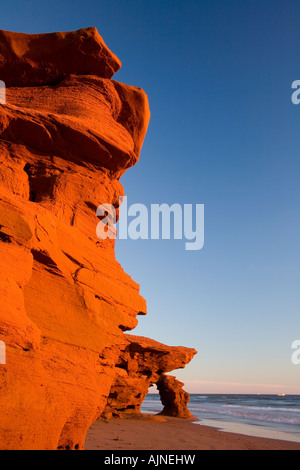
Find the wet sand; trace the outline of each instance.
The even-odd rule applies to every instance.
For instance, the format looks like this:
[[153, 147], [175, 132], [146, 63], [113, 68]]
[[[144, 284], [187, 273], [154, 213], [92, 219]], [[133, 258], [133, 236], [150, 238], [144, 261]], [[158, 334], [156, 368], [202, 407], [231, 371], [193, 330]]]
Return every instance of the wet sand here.
[[283, 440], [271, 439], [221, 431], [215, 428], [199, 424], [194, 423], [189, 420], [177, 418], [153, 418], [145, 416], [138, 419], [122, 419], [118, 418], [107, 421], [102, 420], [94, 423], [90, 428], [86, 436], [85, 447], [86, 450], [204, 450], [300, 450], [300, 443]]

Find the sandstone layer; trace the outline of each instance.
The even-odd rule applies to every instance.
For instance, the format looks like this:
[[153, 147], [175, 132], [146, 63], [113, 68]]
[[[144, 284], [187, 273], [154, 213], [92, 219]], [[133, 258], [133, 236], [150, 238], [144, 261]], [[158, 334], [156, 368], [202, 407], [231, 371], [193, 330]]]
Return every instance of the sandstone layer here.
[[137, 162], [150, 117], [147, 95], [140, 89], [116, 82], [110, 79], [121, 63], [105, 44], [94, 27], [66, 33], [28, 34], [0, 31], [0, 80], [6, 81], [6, 105], [0, 105], [0, 257], [2, 265], [0, 276], [0, 340], [6, 344], [6, 364], [0, 364], [0, 449], [82, 449], [87, 429], [105, 408], [124, 346], [124, 332], [131, 330], [137, 325], [137, 316], [146, 314], [146, 302], [139, 293], [139, 285], [126, 274], [115, 258], [114, 247], [115, 241], [111, 239], [99, 240], [96, 235], [97, 218], [95, 212], [98, 205], [108, 203], [118, 206], [123, 189], [119, 179], [126, 170]]

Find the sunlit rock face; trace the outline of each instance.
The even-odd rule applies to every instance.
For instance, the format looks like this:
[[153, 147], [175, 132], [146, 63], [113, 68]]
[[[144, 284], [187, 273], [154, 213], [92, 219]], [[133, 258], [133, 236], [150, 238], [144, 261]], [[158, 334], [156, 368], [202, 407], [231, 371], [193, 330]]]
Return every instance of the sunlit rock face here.
[[120, 67], [120, 62], [108, 48], [94, 27], [73, 32], [42, 34], [25, 34], [0, 31], [0, 79], [6, 82], [6, 105], [0, 105], [0, 271], [0, 339], [6, 345], [6, 364], [0, 364], [0, 449], [82, 449], [87, 429], [104, 410], [116, 375], [116, 366], [124, 346], [124, 332], [136, 328], [138, 315], [146, 314], [146, 302], [139, 293], [139, 285], [130, 278], [115, 259], [114, 239], [98, 240], [96, 233], [98, 219], [95, 212], [98, 205], [108, 202], [118, 208], [119, 196], [124, 194], [119, 179], [126, 170], [137, 162], [150, 117], [147, 95], [140, 89], [113, 81], [112, 76]]

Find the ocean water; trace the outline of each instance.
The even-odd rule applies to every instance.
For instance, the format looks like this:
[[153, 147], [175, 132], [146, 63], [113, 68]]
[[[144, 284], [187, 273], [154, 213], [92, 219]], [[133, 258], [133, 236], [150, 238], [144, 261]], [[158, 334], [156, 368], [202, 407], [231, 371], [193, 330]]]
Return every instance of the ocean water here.
[[[190, 402], [188, 406], [191, 413], [199, 420], [194, 424], [199, 424], [213, 426], [228, 432], [234, 432], [256, 436], [281, 439], [292, 441], [300, 442], [300, 395], [287, 395], [283, 396], [273, 395], [248, 395], [226, 394], [190, 394]], [[145, 413], [159, 413], [163, 408], [158, 394], [148, 394], [142, 406], [141, 411]]]

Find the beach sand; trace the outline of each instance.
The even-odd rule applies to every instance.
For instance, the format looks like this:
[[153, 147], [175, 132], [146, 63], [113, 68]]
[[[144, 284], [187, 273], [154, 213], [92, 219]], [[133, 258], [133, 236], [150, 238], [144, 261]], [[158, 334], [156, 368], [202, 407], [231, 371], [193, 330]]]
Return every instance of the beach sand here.
[[122, 419], [118, 418], [106, 421], [100, 420], [94, 423], [90, 428], [86, 436], [85, 445], [85, 450], [300, 450], [300, 443], [281, 440], [257, 437], [221, 431], [213, 427], [196, 424], [189, 420], [177, 418], [163, 418], [144, 415], [139, 418], [133, 419]]

